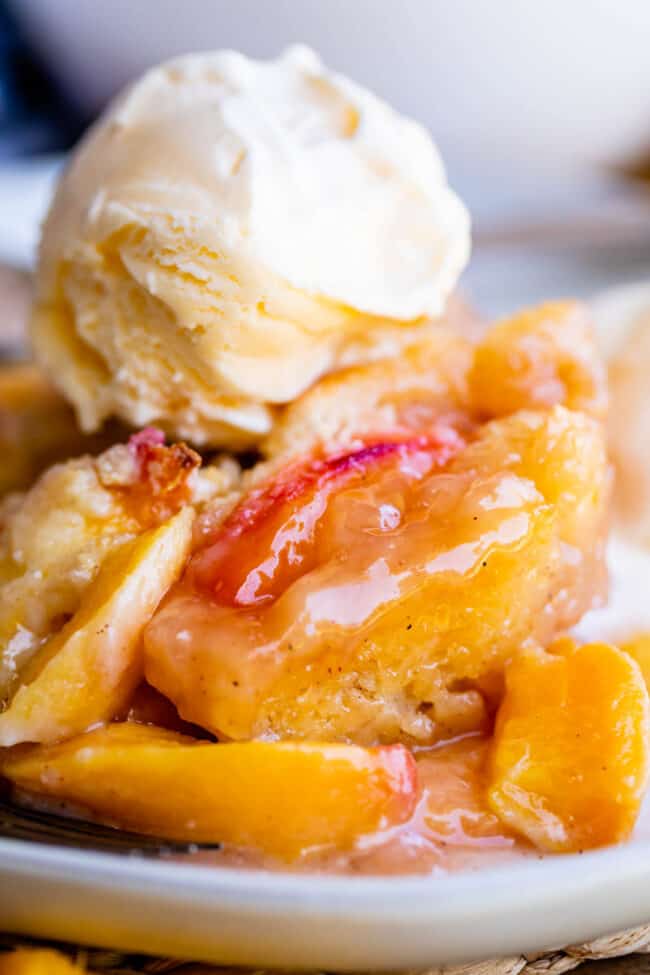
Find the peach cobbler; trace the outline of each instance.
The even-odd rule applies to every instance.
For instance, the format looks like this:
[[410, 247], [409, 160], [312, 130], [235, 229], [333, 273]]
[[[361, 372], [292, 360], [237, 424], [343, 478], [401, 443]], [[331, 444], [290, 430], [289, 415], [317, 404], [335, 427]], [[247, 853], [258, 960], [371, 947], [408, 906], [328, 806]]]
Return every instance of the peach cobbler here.
[[[579, 851], [624, 840], [633, 830], [648, 783], [650, 639], [642, 632], [616, 644], [580, 629], [608, 599], [606, 555], [612, 490], [606, 370], [595, 348], [588, 309], [572, 301], [548, 302], [488, 327], [451, 293], [467, 253], [468, 219], [446, 182], [433, 145], [422, 130], [300, 49], [264, 66], [230, 53], [182, 59], [154, 70], [113, 106], [70, 163], [44, 228], [32, 331], [37, 358], [63, 396], [32, 366], [0, 372], [0, 412], [16, 420], [12, 448], [25, 464], [6, 476], [0, 518], [0, 769], [16, 800], [159, 838], [215, 847], [193, 855], [211, 862], [379, 872], [419, 871], [508, 855]], [[117, 417], [123, 426], [97, 430], [105, 417]], [[51, 439], [42, 430], [50, 413], [55, 419]]]

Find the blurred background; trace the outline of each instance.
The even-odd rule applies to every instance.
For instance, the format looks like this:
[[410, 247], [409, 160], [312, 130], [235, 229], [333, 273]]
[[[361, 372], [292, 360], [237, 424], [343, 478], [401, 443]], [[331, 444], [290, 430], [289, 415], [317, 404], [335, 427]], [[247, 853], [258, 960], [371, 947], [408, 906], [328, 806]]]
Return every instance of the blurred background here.
[[465, 291], [486, 311], [494, 315], [547, 295], [588, 294], [650, 277], [650, 4], [646, 0], [370, 0], [81, 0], [0, 0], [0, 263], [27, 272], [32, 263], [39, 223], [64, 154], [116, 91], [154, 62], [190, 50], [232, 46], [254, 56], [273, 56], [290, 42], [304, 41], [319, 49], [327, 63], [363, 83], [429, 127], [445, 158], [451, 182], [471, 208], [474, 224], [474, 259], [464, 281]]

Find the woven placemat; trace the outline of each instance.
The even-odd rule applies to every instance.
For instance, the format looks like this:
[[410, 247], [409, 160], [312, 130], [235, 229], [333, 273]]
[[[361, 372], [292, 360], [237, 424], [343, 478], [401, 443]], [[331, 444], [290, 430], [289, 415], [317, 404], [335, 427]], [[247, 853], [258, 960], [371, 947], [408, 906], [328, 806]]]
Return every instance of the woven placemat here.
[[[631, 975], [650, 971], [650, 923], [583, 943], [556, 950], [489, 960], [457, 966], [437, 966], [403, 975], [561, 975], [588, 962], [606, 960], [620, 962], [615, 971]], [[106, 975], [200, 975], [244, 975], [243, 970], [170, 959], [164, 959], [138, 954], [127, 954], [99, 949], [92, 949], [66, 944], [47, 943], [17, 936], [0, 934], [0, 950], [9, 950], [14, 947], [53, 947], [84, 963], [89, 971]], [[272, 975], [271, 970], [254, 969], [255, 975]], [[323, 972], [312, 975], [328, 975]]]

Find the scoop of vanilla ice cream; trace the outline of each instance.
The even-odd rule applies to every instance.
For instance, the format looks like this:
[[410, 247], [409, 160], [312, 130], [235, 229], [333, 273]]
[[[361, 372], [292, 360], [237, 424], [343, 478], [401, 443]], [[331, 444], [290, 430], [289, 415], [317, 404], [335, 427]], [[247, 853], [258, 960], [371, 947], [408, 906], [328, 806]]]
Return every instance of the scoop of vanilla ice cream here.
[[338, 365], [393, 352], [428, 318], [440, 315], [469, 254], [469, 221], [465, 208], [448, 187], [439, 155], [426, 132], [359, 86], [327, 70], [313, 52], [299, 46], [272, 62], [254, 62], [232, 51], [184, 56], [153, 69], [118, 99], [82, 141], [63, 176], [42, 232], [32, 338], [39, 359], [75, 406], [83, 429], [94, 430], [111, 414], [137, 425], [155, 423], [198, 444], [237, 447], [255, 443], [270, 431], [274, 405], [291, 401], [318, 377]]

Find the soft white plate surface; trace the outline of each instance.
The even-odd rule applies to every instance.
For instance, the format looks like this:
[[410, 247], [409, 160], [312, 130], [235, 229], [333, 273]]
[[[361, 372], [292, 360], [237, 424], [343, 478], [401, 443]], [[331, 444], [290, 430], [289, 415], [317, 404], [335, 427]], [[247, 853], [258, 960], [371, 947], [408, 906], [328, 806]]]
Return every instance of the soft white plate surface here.
[[222, 963], [272, 967], [343, 969], [398, 969], [482, 959], [574, 943], [647, 921], [650, 916], [650, 844], [643, 841], [580, 856], [550, 857], [471, 873], [421, 878], [351, 878], [286, 875], [180, 865], [35, 846], [15, 841], [0, 840], [0, 926], [3, 930]]

